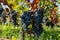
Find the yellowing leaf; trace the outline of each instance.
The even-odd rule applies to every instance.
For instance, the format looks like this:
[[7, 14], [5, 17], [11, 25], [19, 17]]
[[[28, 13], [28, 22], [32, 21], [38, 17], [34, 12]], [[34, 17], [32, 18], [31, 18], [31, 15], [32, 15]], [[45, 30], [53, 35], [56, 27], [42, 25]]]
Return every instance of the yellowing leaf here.
[[12, 40], [17, 40], [16, 37], [12, 36]]

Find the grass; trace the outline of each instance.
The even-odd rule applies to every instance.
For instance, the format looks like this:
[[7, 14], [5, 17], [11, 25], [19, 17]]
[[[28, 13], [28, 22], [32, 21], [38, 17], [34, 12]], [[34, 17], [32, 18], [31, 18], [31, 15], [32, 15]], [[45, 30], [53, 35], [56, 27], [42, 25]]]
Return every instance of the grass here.
[[15, 27], [11, 25], [13, 24], [8, 24], [10, 25], [0, 25], [0, 29], [1, 33], [0, 31], [0, 37], [3, 36], [5, 38], [10, 38], [8, 37], [12, 38], [12, 36], [17, 37], [15, 38], [19, 38], [20, 34], [19, 31], [20, 33], [20, 27]]
[[[44, 26], [43, 25], [44, 30], [41, 35], [40, 34], [39, 40], [60, 40], [60, 27], [56, 27], [55, 25], [52, 29], [50, 27]], [[33, 37], [27, 37], [29, 36], [26, 37], [25, 35], [25, 40], [35, 40], [35, 38]]]
[[[22, 33], [21, 34], [22, 31], [22, 27], [21, 26], [17, 27], [14, 27], [11, 23], [8, 25], [0, 25], [0, 37], [8, 38], [12, 38], [12, 36], [16, 37], [18, 39], [23, 36], [21, 35]], [[45, 26], [43, 26], [44, 31], [42, 33], [39, 38], [39, 40], [60, 40], [60, 27], [58, 27], [54, 26], [53, 28]], [[35, 38], [31, 36], [27, 36], [27, 34], [25, 34], [24, 40], [35, 40]]]

